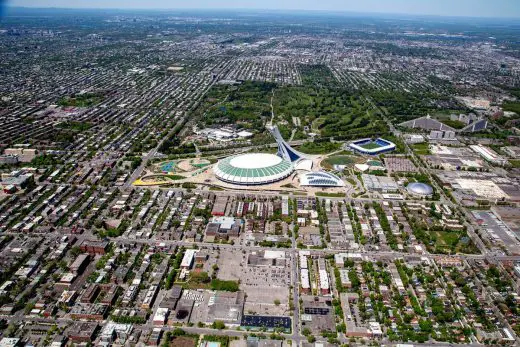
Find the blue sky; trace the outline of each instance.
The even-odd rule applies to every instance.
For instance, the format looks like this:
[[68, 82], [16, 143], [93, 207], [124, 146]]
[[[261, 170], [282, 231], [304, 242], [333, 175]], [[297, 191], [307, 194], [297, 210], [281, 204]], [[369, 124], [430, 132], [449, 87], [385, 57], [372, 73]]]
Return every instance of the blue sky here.
[[389, 13], [432, 15], [451, 16], [490, 17], [503, 17], [516, 18], [520, 17], [520, 0], [7, 0], [7, 4], [11, 6], [44, 7], [85, 8], [166, 9], [253, 9], [308, 10], [343, 11], [360, 12]]

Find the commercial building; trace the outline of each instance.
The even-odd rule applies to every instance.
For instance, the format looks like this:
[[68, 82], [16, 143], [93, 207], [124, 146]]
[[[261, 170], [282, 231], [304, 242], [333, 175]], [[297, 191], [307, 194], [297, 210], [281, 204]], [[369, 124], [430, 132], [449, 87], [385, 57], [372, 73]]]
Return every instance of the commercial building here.
[[74, 343], [89, 343], [93, 342], [97, 333], [99, 329], [99, 325], [96, 323], [75, 323], [68, 329], [67, 334], [68, 339]]
[[507, 146], [501, 148], [503, 152], [510, 156], [510, 157], [515, 158], [515, 159], [520, 158], [520, 146]]
[[384, 193], [391, 193], [396, 192], [399, 190], [396, 182], [392, 178], [384, 176], [378, 176], [366, 174], [362, 174], [363, 183], [366, 188], [371, 191], [376, 191]]
[[230, 292], [216, 291], [209, 299], [208, 306], [209, 308], [206, 323], [210, 324], [218, 320], [223, 322], [228, 325], [235, 326], [239, 326], [241, 323], [245, 299], [245, 293], [241, 291], [235, 292]]
[[310, 293], [311, 288], [310, 285], [309, 273], [308, 269], [301, 269], [300, 272], [300, 279], [301, 291], [304, 293]]
[[38, 155], [38, 151], [35, 149], [25, 148], [19, 147], [21, 148], [9, 148], [5, 149], [4, 154], [7, 155], [16, 156], [20, 162], [30, 162]]
[[0, 347], [17, 347], [22, 345], [20, 338], [13, 338], [5, 337], [0, 340]]
[[205, 234], [207, 242], [213, 242], [221, 240], [235, 239], [239, 237], [242, 226], [242, 222], [240, 219], [236, 219], [232, 217], [213, 217], [210, 223], [207, 224]]
[[17, 164], [19, 161], [19, 160], [17, 155], [7, 154], [3, 154], [5, 155], [0, 155], [0, 164], [4, 164], [9, 165]]
[[90, 258], [89, 254], [80, 254], [70, 266], [70, 271], [76, 274], [81, 274], [87, 266], [90, 260]]
[[88, 240], [83, 240], [79, 246], [81, 251], [86, 252], [90, 254], [101, 254], [101, 255], [105, 254], [108, 248], [108, 244], [110, 244], [106, 241]]
[[493, 150], [487, 147], [483, 146], [479, 144], [480, 145], [471, 145], [470, 148], [478, 154], [484, 159], [489, 162], [493, 164], [502, 166], [507, 164], [508, 163], [507, 159], [499, 155]]
[[226, 209], [228, 201], [228, 197], [226, 196], [217, 196], [215, 200], [213, 206], [211, 214], [214, 216], [224, 216], [225, 214]]
[[13, 186], [17, 189], [24, 189], [32, 182], [34, 182], [34, 178], [32, 173], [27, 173], [21, 170], [19, 171], [14, 171], [7, 175], [2, 174], [2, 180], [1, 184], [4, 189], [9, 186]]
[[183, 269], [190, 269], [193, 263], [195, 255], [198, 251], [199, 250], [191, 249], [187, 249], [185, 252], [183, 257], [181, 263], [180, 267]]
[[108, 322], [103, 328], [100, 335], [100, 340], [105, 343], [111, 343], [118, 339], [122, 342], [126, 341], [130, 336], [133, 330], [133, 326], [130, 324], [125, 324], [110, 322]]
[[167, 319], [169, 313], [169, 309], [165, 307], [159, 307], [156, 311], [156, 312], [153, 318], [153, 324], [156, 325], [164, 325]]
[[109, 306], [105, 304], [85, 304], [79, 303], [72, 307], [70, 314], [70, 318], [77, 320], [88, 320], [103, 321], [106, 317], [108, 310]]

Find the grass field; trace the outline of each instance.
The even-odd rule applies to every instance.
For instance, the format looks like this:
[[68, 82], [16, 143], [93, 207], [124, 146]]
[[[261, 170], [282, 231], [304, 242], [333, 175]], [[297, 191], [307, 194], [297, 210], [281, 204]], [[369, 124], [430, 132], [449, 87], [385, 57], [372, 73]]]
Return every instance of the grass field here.
[[509, 160], [509, 161], [512, 166], [512, 167], [516, 168], [520, 168], [520, 160], [516, 160], [513, 159]]
[[462, 253], [473, 254], [478, 252], [473, 244], [469, 241], [467, 236], [463, 233], [455, 231], [433, 231], [432, 233], [436, 240], [434, 248], [435, 246], [436, 251], [446, 253]]
[[373, 142], [368, 142], [370, 143], [367, 143], [359, 146], [365, 149], [369, 149], [367, 150], [374, 149], [382, 147], [378, 144]]
[[346, 196], [346, 194], [344, 193], [334, 193], [320, 192], [316, 192], [315, 196], [326, 197], [330, 197], [341, 198]]
[[322, 166], [329, 169], [332, 169], [334, 165], [347, 165], [345, 166], [350, 167], [359, 162], [357, 157], [352, 156], [348, 155], [334, 155], [323, 160], [321, 163]]
[[466, 124], [462, 122], [457, 120], [445, 119], [446, 120], [441, 120], [444, 124], [454, 128], [457, 129], [462, 129]]
[[428, 143], [417, 143], [419, 144], [415, 144], [411, 145], [411, 147], [416, 154], [421, 155], [427, 155], [431, 154]]
[[74, 95], [64, 97], [58, 101], [58, 105], [65, 107], [90, 107], [99, 103], [103, 100], [103, 95], [100, 93], [84, 93], [86, 94]]
[[323, 154], [330, 153], [336, 151], [340, 148], [341, 144], [339, 143], [325, 142], [306, 142], [297, 149], [303, 153], [310, 154]]

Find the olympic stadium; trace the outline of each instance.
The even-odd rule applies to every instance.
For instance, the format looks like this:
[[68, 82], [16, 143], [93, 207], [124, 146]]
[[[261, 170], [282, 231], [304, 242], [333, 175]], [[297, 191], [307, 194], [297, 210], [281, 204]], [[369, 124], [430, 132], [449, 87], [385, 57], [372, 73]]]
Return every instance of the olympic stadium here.
[[290, 176], [294, 169], [293, 163], [273, 154], [263, 153], [249, 153], [232, 156], [219, 161], [214, 170], [216, 177], [222, 181], [233, 184], [246, 185], [256, 185], [273, 183]]
[[238, 185], [260, 185], [273, 183], [285, 179], [293, 173], [298, 162], [306, 158], [303, 154], [295, 150], [287, 143], [283, 139], [277, 127], [273, 126], [268, 128], [271, 133], [276, 140], [278, 145], [278, 150], [276, 155], [267, 153], [252, 153], [240, 154], [224, 158], [217, 163], [214, 167], [214, 174], [220, 180], [227, 183]]

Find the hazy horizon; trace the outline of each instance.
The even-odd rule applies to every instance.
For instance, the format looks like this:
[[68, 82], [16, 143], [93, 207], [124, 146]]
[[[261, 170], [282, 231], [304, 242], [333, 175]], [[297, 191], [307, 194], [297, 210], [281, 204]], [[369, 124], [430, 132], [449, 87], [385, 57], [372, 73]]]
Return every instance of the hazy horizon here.
[[75, 0], [73, 4], [66, 0], [8, 0], [3, 2], [4, 6], [13, 7], [78, 9], [110, 9], [133, 10], [261, 10], [340, 12], [386, 14], [417, 15], [457, 17], [506, 18], [520, 18], [520, 3], [516, 0], [503, 0], [492, 2], [485, 0], [438, 0], [434, 1], [430, 0], [417, 1], [413, 0], [396, 0], [392, 1], [380, 0], [367, 0], [362, 3], [350, 1], [332, 0], [324, 0], [318, 3], [311, 0], [285, 0], [243, 1], [223, 0], [218, 2], [207, 0], [199, 0], [188, 2], [176, 0], [172, 1], [154, 0], [143, 1], [139, 0]]

